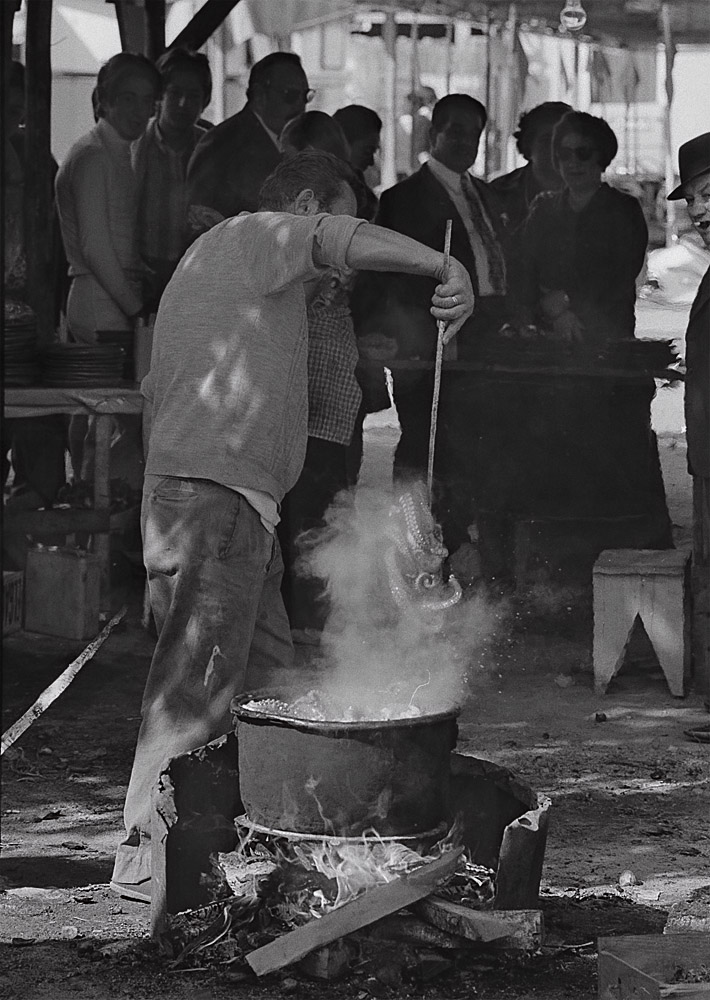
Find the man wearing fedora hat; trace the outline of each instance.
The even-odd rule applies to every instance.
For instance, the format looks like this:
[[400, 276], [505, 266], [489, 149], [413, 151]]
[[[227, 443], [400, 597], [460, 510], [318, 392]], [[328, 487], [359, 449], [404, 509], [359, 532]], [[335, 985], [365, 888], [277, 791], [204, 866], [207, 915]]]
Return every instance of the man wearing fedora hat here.
[[[689, 470], [693, 477], [693, 592], [694, 604], [693, 641], [697, 683], [710, 707], [710, 267], [703, 276], [691, 309], [686, 336], [685, 412]], [[668, 200], [685, 199], [690, 220], [706, 246], [710, 250], [710, 131], [683, 144], [679, 151], [680, 184], [668, 196]]]

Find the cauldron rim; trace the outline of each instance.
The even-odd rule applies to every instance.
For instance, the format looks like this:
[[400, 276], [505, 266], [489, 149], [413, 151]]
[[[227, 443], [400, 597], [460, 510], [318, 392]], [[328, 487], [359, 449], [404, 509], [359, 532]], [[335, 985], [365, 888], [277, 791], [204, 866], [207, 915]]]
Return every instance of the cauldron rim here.
[[365, 720], [355, 721], [333, 720], [318, 721], [270, 714], [248, 709], [244, 707], [247, 702], [268, 699], [279, 699], [288, 703], [301, 695], [302, 691], [290, 688], [255, 689], [237, 696], [230, 701], [230, 710], [235, 722], [240, 721], [251, 724], [276, 726], [332, 736], [346, 735], [366, 731], [412, 728], [457, 719], [461, 711], [461, 706], [454, 706], [446, 711], [420, 716], [383, 720]]

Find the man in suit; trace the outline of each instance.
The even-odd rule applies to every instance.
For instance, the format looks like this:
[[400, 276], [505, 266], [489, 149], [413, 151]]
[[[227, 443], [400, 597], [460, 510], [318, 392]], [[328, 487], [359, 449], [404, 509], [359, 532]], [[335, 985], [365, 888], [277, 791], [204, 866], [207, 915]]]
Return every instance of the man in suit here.
[[[686, 337], [685, 415], [689, 470], [693, 477], [693, 588], [694, 606], [693, 639], [697, 686], [705, 697], [706, 705], [710, 709], [710, 268], [702, 279], [690, 313]], [[691, 221], [706, 247], [710, 250], [710, 131], [683, 144], [679, 151], [680, 185], [667, 196], [669, 200], [685, 199]]]
[[313, 95], [298, 55], [288, 52], [274, 52], [252, 66], [247, 91], [247, 102], [243, 109], [206, 133], [197, 145], [188, 165], [188, 184], [192, 234], [197, 234], [219, 219], [237, 215], [243, 211], [256, 211], [261, 184], [277, 165], [281, 157], [279, 136], [286, 123], [303, 112]]
[[[453, 94], [440, 99], [433, 108], [430, 135], [430, 158], [420, 169], [382, 194], [376, 222], [439, 250], [443, 249], [447, 219], [452, 219], [451, 253], [468, 269], [476, 299], [474, 313], [460, 331], [456, 348], [458, 360], [469, 360], [481, 335], [493, 334], [505, 323], [506, 274], [501, 242], [502, 232], [498, 207], [489, 185], [468, 173], [476, 158], [487, 115], [484, 105], [466, 94]], [[440, 490], [435, 512], [441, 521], [447, 546], [452, 551], [468, 538], [468, 528], [473, 518], [474, 432], [477, 421], [475, 390], [465, 374], [443, 373], [436, 447], [436, 472]], [[405, 275], [364, 275], [354, 296], [353, 311], [359, 337], [375, 333], [387, 335], [397, 344], [397, 359], [415, 359], [432, 362], [436, 354], [437, 329], [429, 311], [430, 281]], [[432, 371], [395, 371], [395, 398], [402, 432], [395, 456], [395, 474], [421, 473], [427, 467], [433, 384]]]

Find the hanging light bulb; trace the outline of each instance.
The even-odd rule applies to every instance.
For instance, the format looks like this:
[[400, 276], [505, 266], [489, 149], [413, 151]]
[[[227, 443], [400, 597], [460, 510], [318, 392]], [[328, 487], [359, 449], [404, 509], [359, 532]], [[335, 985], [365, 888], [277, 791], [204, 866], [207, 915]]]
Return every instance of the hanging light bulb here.
[[585, 25], [587, 21], [587, 15], [582, 5], [581, 0], [566, 0], [565, 5], [560, 14], [560, 22], [563, 28], [568, 31], [573, 32], [581, 30]]

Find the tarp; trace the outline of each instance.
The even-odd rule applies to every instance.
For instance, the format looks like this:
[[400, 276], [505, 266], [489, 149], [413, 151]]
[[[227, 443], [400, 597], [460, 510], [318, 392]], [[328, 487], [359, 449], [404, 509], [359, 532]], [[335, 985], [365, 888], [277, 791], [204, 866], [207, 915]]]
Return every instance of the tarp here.
[[121, 43], [115, 9], [112, 5], [91, 0], [55, 0], [53, 7], [51, 42], [51, 57], [52, 69], [55, 74], [95, 75], [102, 64], [113, 55], [121, 51]]

